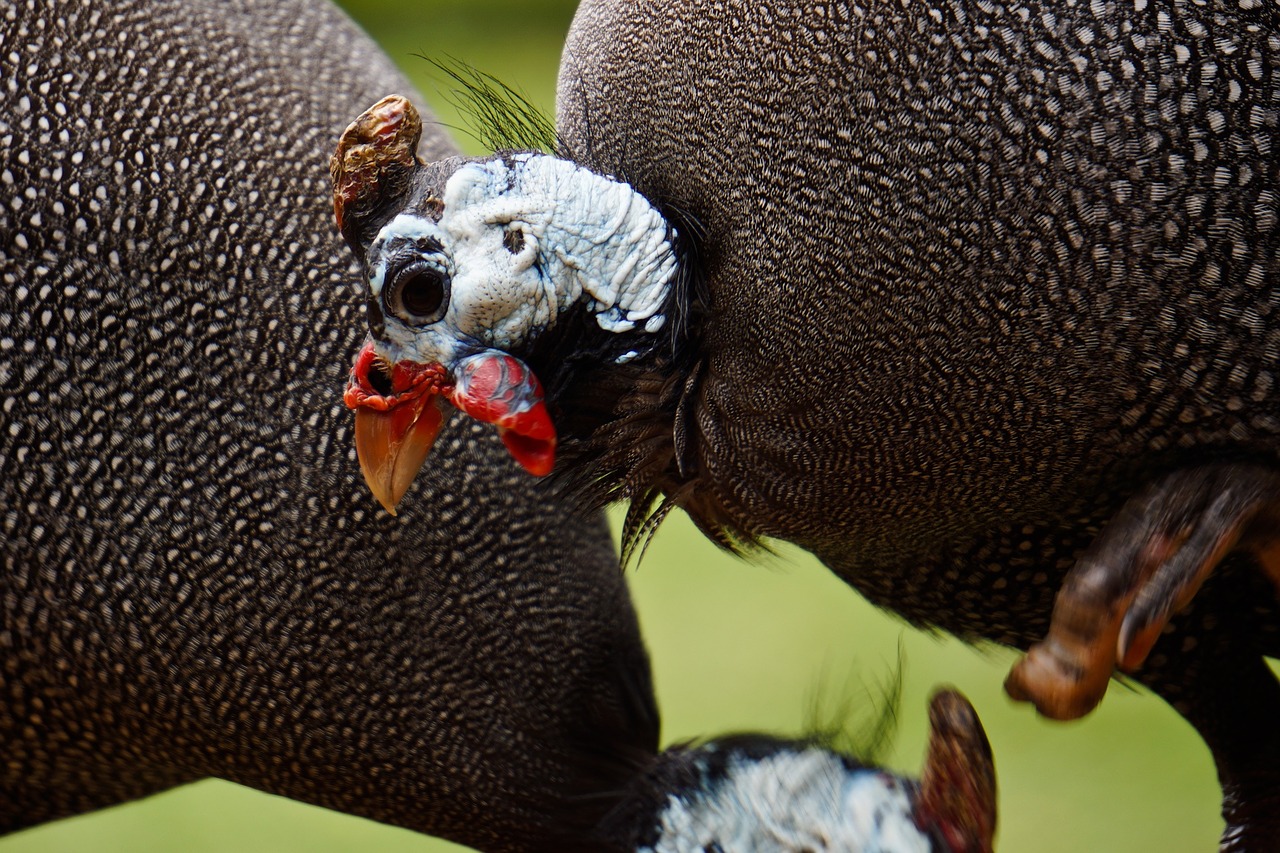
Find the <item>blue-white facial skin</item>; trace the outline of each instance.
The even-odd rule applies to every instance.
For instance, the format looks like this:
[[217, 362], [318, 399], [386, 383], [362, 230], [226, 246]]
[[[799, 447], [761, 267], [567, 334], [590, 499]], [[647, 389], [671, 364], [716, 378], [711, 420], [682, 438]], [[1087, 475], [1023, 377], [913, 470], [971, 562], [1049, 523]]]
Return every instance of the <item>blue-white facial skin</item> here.
[[573, 305], [583, 299], [601, 327], [612, 332], [658, 331], [666, 321], [661, 312], [677, 268], [668, 224], [650, 204], [630, 187], [547, 155], [520, 153], [507, 162], [500, 158], [464, 164], [446, 180], [439, 220], [403, 212], [381, 229], [368, 250], [371, 294], [387, 308], [384, 292], [394, 275], [391, 264], [403, 264], [406, 246], [414, 246], [418, 259], [449, 280], [449, 302], [442, 318], [426, 325], [393, 310], [385, 310], [385, 333], [379, 343], [382, 354], [392, 360], [455, 365], [461, 358], [487, 348], [510, 352], [526, 345], [534, 331], [549, 328]]
[[870, 768], [849, 769], [838, 756], [818, 748], [783, 751], [758, 759], [730, 757], [727, 774], [705, 789], [671, 796], [660, 815], [659, 841], [640, 853], [680, 853], [705, 850], [740, 851], [838, 851], [842, 853], [931, 853], [933, 843], [914, 823], [912, 802], [905, 782], [890, 774]]

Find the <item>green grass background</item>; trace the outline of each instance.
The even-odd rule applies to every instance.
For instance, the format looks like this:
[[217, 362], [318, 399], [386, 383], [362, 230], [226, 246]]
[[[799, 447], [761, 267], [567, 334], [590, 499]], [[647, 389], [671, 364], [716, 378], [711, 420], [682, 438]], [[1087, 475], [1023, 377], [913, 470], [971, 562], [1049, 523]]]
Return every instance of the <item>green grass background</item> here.
[[[681, 517], [667, 522], [631, 582], [653, 661], [667, 742], [737, 730], [801, 733], [818, 692], [838, 700], [850, 694], [850, 680], [885, 681], [904, 649], [906, 665], [900, 732], [888, 760], [896, 769], [918, 770], [925, 736], [925, 700], [935, 683], [959, 685], [977, 706], [994, 746], [1000, 787], [999, 849], [1006, 851], [1208, 851], [1216, 848], [1218, 792], [1208, 753], [1180, 718], [1153, 696], [1114, 686], [1099, 711], [1084, 721], [1065, 725], [1046, 722], [1004, 698], [1000, 685], [1014, 657], [1010, 651], [974, 648], [917, 632], [867, 604], [807, 555], [789, 547], [763, 563], [743, 563], [719, 553]], [[27, 831], [0, 841], [0, 853], [218, 851], [290, 853], [371, 850], [397, 853], [460, 850], [457, 846], [221, 782], [205, 781], [139, 802]], [[532, 100], [551, 112], [559, 50], [575, 4], [549, 0], [344, 0], [343, 4], [415, 80], [445, 124], [458, 125], [456, 114], [440, 97], [429, 66], [415, 54], [456, 56], [526, 91]], [[478, 153], [476, 143], [459, 136], [465, 148]]]

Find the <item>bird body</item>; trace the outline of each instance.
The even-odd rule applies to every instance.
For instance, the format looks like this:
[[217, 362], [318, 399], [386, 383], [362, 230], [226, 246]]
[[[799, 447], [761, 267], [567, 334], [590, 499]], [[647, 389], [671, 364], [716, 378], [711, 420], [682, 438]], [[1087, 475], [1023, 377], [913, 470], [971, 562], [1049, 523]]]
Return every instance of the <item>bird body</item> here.
[[[1280, 324], [1280, 15], [1266, 3], [910, 4], [692, 4], [676, 15], [657, 2], [589, 0], [580, 7], [562, 59], [557, 127], [575, 162], [625, 179], [659, 206], [683, 210], [701, 224], [706, 296], [683, 417], [670, 420], [686, 453], [688, 504], [713, 507], [747, 534], [786, 538], [809, 549], [869, 599], [920, 624], [1025, 648], [1045, 636], [1063, 580], [1105, 527], [1164, 477], [1185, 477], [1195, 492], [1221, 463], [1242, 463], [1275, 473], [1280, 451], [1280, 397], [1274, 389], [1275, 340]], [[1103, 682], [1117, 660], [1190, 719], [1212, 749], [1226, 794], [1227, 848], [1270, 849], [1280, 842], [1280, 746], [1269, 722], [1280, 712], [1280, 691], [1261, 657], [1277, 650], [1274, 586], [1247, 561], [1229, 557], [1186, 611], [1185, 583], [1160, 606], [1153, 635], [1170, 619], [1170, 631], [1144, 659], [1126, 654], [1128, 628], [1099, 631]], [[1095, 545], [1089, 582], [1063, 594], [1088, 601], [1104, 627], [1136, 599], [1096, 594], [1131, 587], [1098, 582], [1100, 573], [1124, 571], [1116, 536]], [[1151, 552], [1162, 553], [1206, 512], [1165, 491], [1172, 527], [1156, 527]]]
[[[697, 449], [693, 481], [746, 532], [801, 543], [878, 602], [925, 624], [1022, 644], [1042, 633], [1059, 576], [1134, 481], [1214, 454], [1275, 459], [1279, 441], [1268, 343], [1275, 327], [1280, 170], [1271, 145], [1276, 133], [1276, 11], [1265, 4], [1038, 4], [835, 6], [799, 2], [765, 8], [735, 3], [676, 15], [650, 2], [586, 2], [579, 11], [562, 64], [558, 128], [577, 163], [626, 179], [646, 196], [689, 212], [703, 227], [708, 299], [685, 441]], [[994, 583], [1022, 573], [1047, 576], [1033, 583]]]
[[[325, 3], [134, 0], [109, 4], [0, 2], [4, 73], [0, 223], [3, 538], [0, 542], [0, 831], [111, 805], [209, 775], [496, 851], [569, 846], [607, 806], [574, 804], [579, 793], [626, 783], [633, 759], [657, 752], [657, 726], [644, 649], [604, 522], [544, 496], [485, 431], [459, 423], [444, 432], [452, 462], [422, 484], [423, 508], [396, 521], [376, 512], [361, 484], [338, 391], [359, 341], [360, 271], [333, 242], [325, 167], [333, 139], [353, 114], [387, 90], [409, 91], [404, 78], [346, 17]], [[433, 158], [454, 155], [453, 145], [432, 126], [422, 146]]]
[[[321, 189], [329, 146], [352, 113], [386, 90], [409, 90], [387, 59], [332, 6], [298, 0], [123, 0], [109, 5], [0, 1], [5, 89], [0, 95], [0, 378], [0, 500], [4, 529], [0, 552], [0, 833], [84, 812], [211, 776], [496, 851], [625, 850], [664, 842], [663, 815], [679, 803], [720, 813], [717, 830], [757, 838], [780, 813], [843, 831], [846, 780], [877, 780], [898, 794], [888, 818], [936, 851], [989, 851], [996, 803], [990, 752], [972, 708], [952, 693], [934, 700], [934, 754], [920, 783], [865, 767], [817, 746], [758, 739], [751, 750], [724, 738], [661, 753], [647, 657], [604, 521], [546, 493], [512, 464], [486, 427], [459, 421], [442, 427], [447, 459], [418, 485], [420, 505], [396, 519], [375, 512], [362, 488], [338, 391], [358, 339], [361, 270], [332, 245], [332, 218]], [[421, 141], [423, 156], [450, 158], [454, 146], [432, 127]], [[757, 782], [719, 808], [721, 782], [742, 776]], [[795, 774], [779, 757], [798, 753], [826, 771]]]
[[[1280, 844], [1280, 743], [1269, 722], [1280, 710], [1280, 690], [1261, 657], [1278, 649], [1274, 585], [1257, 569], [1275, 543], [1280, 399], [1273, 389], [1280, 279], [1280, 21], [1273, 6], [1254, 2], [840, 4], [587, 0], [580, 6], [563, 53], [557, 109], [558, 156], [629, 187], [668, 217], [679, 262], [662, 330], [624, 329], [605, 342], [578, 307], [549, 328], [531, 328], [508, 353], [539, 378], [562, 456], [560, 475], [598, 499], [628, 499], [633, 542], [675, 505], [725, 546], [776, 536], [806, 547], [872, 601], [922, 625], [1027, 649], [1048, 633], [1059, 590], [1089, 646], [1089, 680], [1072, 673], [1075, 657], [1053, 675], [1080, 705], [1037, 696], [1046, 712], [1077, 716], [1099, 699], [1080, 686], [1124, 666], [1174, 704], [1210, 743], [1227, 793], [1228, 843], [1242, 849]], [[426, 186], [384, 201], [389, 210], [424, 209]], [[1117, 518], [1139, 546], [1099, 533]], [[1222, 471], [1238, 471], [1251, 488], [1235, 491]], [[618, 351], [640, 354], [626, 363], [601, 356]], [[1151, 646], [1167, 622], [1175, 636]], [[1207, 539], [1191, 557], [1180, 546]]]
[[[1280, 308], [1280, 15], [1273, 4], [1165, 1], [1145, 3], [689, 4], [678, 11], [649, 0], [589, 0], [579, 8], [562, 60], [556, 127], [576, 163], [624, 178], [661, 209], [676, 208], [700, 223], [705, 302], [680, 405], [668, 422], [686, 462], [664, 491], [748, 534], [786, 538], [808, 549], [872, 601], [919, 624], [1024, 648], [1050, 633], [1050, 667], [1037, 657], [1012, 675], [1009, 688], [1055, 716], [1075, 716], [1093, 706], [1117, 665], [1152, 687], [1192, 723], [1211, 748], [1224, 789], [1225, 849], [1274, 849], [1280, 842], [1280, 745], [1271, 723], [1280, 712], [1280, 690], [1262, 658], [1278, 651], [1275, 584], [1257, 570], [1280, 530], [1256, 502], [1222, 506], [1236, 491], [1216, 473], [1234, 463], [1252, 467], [1241, 482], [1264, 482], [1262, 503], [1276, 507], [1280, 417], [1274, 370]], [[1255, 560], [1230, 555], [1243, 529], [1252, 531]], [[1215, 543], [1189, 558], [1177, 546], [1204, 539]]]

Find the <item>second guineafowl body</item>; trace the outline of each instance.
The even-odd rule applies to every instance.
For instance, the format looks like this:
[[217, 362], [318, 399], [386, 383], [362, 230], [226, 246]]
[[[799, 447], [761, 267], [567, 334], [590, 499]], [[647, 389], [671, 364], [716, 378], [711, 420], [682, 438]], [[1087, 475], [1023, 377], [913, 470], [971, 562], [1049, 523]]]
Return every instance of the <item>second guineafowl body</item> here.
[[[579, 9], [562, 60], [557, 126], [562, 167], [520, 153], [433, 165], [393, 192], [384, 187], [343, 233], [362, 256], [379, 309], [373, 349], [406, 372], [416, 363], [456, 406], [499, 425], [518, 460], [540, 474], [559, 440], [562, 474], [600, 497], [633, 500], [632, 531], [643, 538], [651, 499], [679, 506], [725, 544], [772, 536], [802, 544], [872, 600], [917, 622], [1025, 648], [1045, 635], [1065, 580], [1068, 605], [1081, 601], [1069, 571], [1096, 540], [1089, 564], [1116, 582], [1081, 610], [1102, 624], [1101, 689], [1116, 662], [1132, 668], [1194, 723], [1213, 749], [1227, 794], [1230, 845], [1266, 847], [1280, 834], [1280, 738], [1274, 730], [1280, 692], [1261, 655], [1278, 649], [1272, 560], [1280, 463], [1280, 396], [1273, 387], [1280, 326], [1280, 25], [1274, 5], [1255, 2], [840, 4], [659, 3], [648, 0], [588, 0]], [[1100, 533], [1113, 518], [1151, 538], [1153, 553], [1204, 546], [1141, 593], [1143, 548], [1117, 581], [1106, 564], [1119, 545]], [[419, 260], [439, 270], [422, 314], [404, 310], [403, 246], [426, 234]], [[1258, 559], [1229, 557], [1144, 663], [1152, 636], [1237, 544]], [[1104, 616], [1111, 601], [1135, 601], [1135, 618]], [[1094, 694], [1056, 706], [1063, 717], [1084, 712]], [[638, 191], [634, 197], [603, 186], [606, 175]], [[1184, 531], [1208, 527], [1208, 545]]]

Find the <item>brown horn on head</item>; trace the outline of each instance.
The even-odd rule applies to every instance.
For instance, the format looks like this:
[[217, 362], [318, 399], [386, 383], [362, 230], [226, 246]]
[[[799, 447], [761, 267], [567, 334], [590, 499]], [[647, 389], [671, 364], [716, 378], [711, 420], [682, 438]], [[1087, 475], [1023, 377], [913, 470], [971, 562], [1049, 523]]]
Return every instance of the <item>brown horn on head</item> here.
[[941, 689], [935, 693], [930, 703], [929, 716], [931, 729], [917, 807], [917, 819], [921, 824], [937, 831], [955, 853], [990, 853], [993, 848], [996, 823], [996, 783], [993, 757], [987, 737], [975, 710], [965, 697], [955, 690]]
[[330, 163], [336, 221], [345, 241], [361, 257], [384, 218], [376, 215], [389, 205], [403, 198], [410, 188], [411, 178], [419, 163], [416, 154], [422, 128], [420, 114], [407, 99], [397, 94], [382, 99], [359, 116], [343, 133]]

